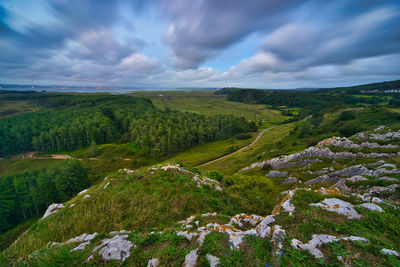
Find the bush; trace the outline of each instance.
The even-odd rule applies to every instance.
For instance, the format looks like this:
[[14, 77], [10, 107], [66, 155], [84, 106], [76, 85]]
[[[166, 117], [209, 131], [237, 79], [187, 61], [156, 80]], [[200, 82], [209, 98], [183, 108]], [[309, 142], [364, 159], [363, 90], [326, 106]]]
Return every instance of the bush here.
[[262, 166], [262, 170], [267, 171], [271, 170], [272, 168], [273, 167], [269, 164], [266, 163]]
[[206, 174], [207, 177], [217, 181], [220, 182], [222, 182], [223, 178], [224, 178], [222, 174], [220, 172], [216, 171], [211, 171]]
[[340, 134], [345, 137], [348, 137], [353, 135], [364, 130], [364, 128], [361, 123], [357, 122], [353, 122], [355, 123], [348, 123], [343, 126], [340, 128], [339, 129]]
[[354, 120], [355, 118], [355, 113], [352, 111], [343, 111], [339, 118], [338, 117], [338, 121], [343, 121]]

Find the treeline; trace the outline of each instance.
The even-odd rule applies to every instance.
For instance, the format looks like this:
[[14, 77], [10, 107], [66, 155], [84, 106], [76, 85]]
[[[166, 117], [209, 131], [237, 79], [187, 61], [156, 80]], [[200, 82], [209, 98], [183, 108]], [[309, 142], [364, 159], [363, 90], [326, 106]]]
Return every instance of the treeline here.
[[30, 171], [4, 177], [0, 177], [0, 234], [10, 229], [14, 226], [32, 217], [41, 216], [50, 204], [64, 202], [69, 199], [83, 189], [87, 188], [90, 184], [86, 171], [78, 160], [66, 160], [59, 165], [46, 169]]
[[[16, 115], [0, 119], [0, 155], [5, 156], [28, 151], [54, 152], [61, 151], [71, 151], [88, 146], [93, 142], [97, 144], [110, 143], [123, 143], [132, 141], [146, 153], [156, 158], [174, 154], [195, 145], [227, 138], [236, 134], [256, 130], [255, 124], [249, 122], [244, 118], [222, 115], [208, 117], [198, 114], [167, 110], [163, 111], [156, 109], [148, 99], [125, 96], [102, 95], [86, 96], [40, 94], [36, 93], [31, 95], [13, 95], [8, 97], [12, 98], [27, 99], [35, 105], [41, 107], [41, 111]], [[3, 97], [2, 101], [6, 101]]]
[[384, 102], [378, 97], [371, 97], [367, 98], [352, 96], [347, 94], [335, 93], [317, 92], [313, 91], [309, 92], [299, 91], [285, 91], [246, 89], [234, 92], [227, 97], [229, 101], [257, 104], [266, 104], [275, 107], [281, 107], [281, 106], [297, 108], [301, 109], [298, 117], [303, 117], [312, 114], [314, 115], [323, 114], [327, 112], [360, 104], [376, 104]]

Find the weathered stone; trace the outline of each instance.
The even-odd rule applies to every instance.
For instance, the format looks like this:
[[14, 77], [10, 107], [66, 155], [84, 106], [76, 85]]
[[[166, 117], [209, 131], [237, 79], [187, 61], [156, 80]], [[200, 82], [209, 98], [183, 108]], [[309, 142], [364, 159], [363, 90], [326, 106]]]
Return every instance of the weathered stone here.
[[268, 225], [274, 222], [275, 222], [274, 216], [270, 215], [266, 217], [256, 226], [256, 228], [255, 229], [260, 237], [263, 238], [264, 238], [270, 235], [271, 231], [271, 229]]
[[282, 172], [275, 170], [271, 170], [270, 172], [266, 174], [266, 177], [273, 178], [279, 178], [288, 176], [288, 172]]
[[88, 241], [83, 243], [82, 243], [73, 249], [72, 248], [71, 252], [73, 251], [82, 250], [86, 248], [86, 246], [90, 244], [90, 241]]
[[364, 208], [365, 208], [372, 211], [384, 212], [384, 210], [379, 206], [373, 203], [364, 203], [357, 206]]
[[248, 223], [254, 226], [255, 225], [264, 219], [264, 217], [263, 216], [253, 215], [249, 215], [242, 213], [243, 214], [238, 214], [232, 217], [231, 216], [230, 224], [235, 224], [239, 226], [239, 227], [243, 227], [243, 223]]
[[368, 242], [368, 240], [364, 238], [355, 236], [345, 237], [339, 237], [339, 238], [334, 236], [322, 234], [314, 234], [311, 239], [308, 243], [304, 244], [300, 241], [294, 238], [291, 242], [292, 247], [296, 249], [306, 250], [308, 251], [316, 258], [322, 259], [324, 256], [319, 247], [326, 243], [329, 243], [341, 240], [357, 242]]
[[188, 239], [188, 241], [192, 241], [191, 240], [193, 237], [199, 235], [196, 233], [190, 233], [186, 231], [179, 231], [175, 233], [179, 236], [182, 236]]
[[333, 172], [329, 174], [323, 175], [309, 181], [305, 182], [305, 184], [310, 184], [320, 182], [337, 182], [343, 177], [350, 177], [358, 175], [371, 175], [372, 173], [369, 169], [362, 165], [356, 165], [337, 171]]
[[339, 189], [340, 192], [347, 192], [347, 193], [351, 192], [351, 189], [350, 188], [346, 186], [346, 179], [340, 179], [336, 184], [330, 187], [331, 188], [335, 188]]
[[149, 260], [147, 266], [148, 267], [155, 267], [159, 266], [160, 262], [161, 261], [157, 258], [153, 258]]
[[283, 181], [282, 180], [282, 184], [298, 183], [299, 183], [299, 180], [296, 178], [291, 176], [287, 178]]
[[380, 177], [378, 180], [393, 182], [397, 182], [400, 181], [396, 178], [384, 176], [385, 177]]
[[84, 194], [89, 190], [87, 189], [81, 191], [77, 194], [78, 196]]
[[362, 217], [353, 207], [352, 204], [336, 198], [330, 198], [322, 200], [322, 203], [313, 204], [309, 204], [312, 206], [316, 206], [324, 209], [328, 211], [334, 212], [345, 216], [349, 219], [358, 219]]
[[349, 178], [344, 178], [348, 181], [353, 182], [363, 181], [367, 181], [368, 179], [360, 175], [357, 175], [353, 176]]
[[219, 263], [219, 258], [214, 256], [210, 254], [207, 254], [206, 257], [210, 265], [210, 267], [214, 267], [218, 266], [220, 262]]
[[126, 240], [128, 237], [128, 235], [115, 235], [114, 237], [110, 238], [103, 239], [100, 245], [95, 247], [92, 252], [95, 252], [100, 249], [99, 253], [105, 261], [106, 260], [112, 260], [125, 261], [130, 255], [130, 250], [133, 246], [132, 242]]
[[185, 259], [184, 264], [185, 267], [194, 267], [196, 264], [198, 256], [198, 249], [195, 249], [190, 252], [190, 253], [186, 255]]
[[280, 226], [278, 225], [274, 225], [272, 228], [272, 236], [270, 241], [272, 246], [274, 255], [278, 255], [281, 251], [283, 247], [283, 243], [285, 239], [286, 233], [284, 229]]
[[62, 204], [61, 204], [54, 203], [50, 205], [41, 219], [43, 219], [55, 213], [60, 209], [64, 208], [66, 207]]
[[400, 257], [400, 253], [394, 250], [388, 249], [382, 249], [381, 252], [383, 255], [393, 255], [397, 257]]

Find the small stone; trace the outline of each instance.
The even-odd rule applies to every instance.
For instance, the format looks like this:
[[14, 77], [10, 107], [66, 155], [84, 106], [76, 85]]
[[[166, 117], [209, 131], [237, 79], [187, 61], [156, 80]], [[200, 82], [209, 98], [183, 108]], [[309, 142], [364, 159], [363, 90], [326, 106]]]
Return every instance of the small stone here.
[[161, 261], [157, 258], [153, 258], [149, 260], [147, 266], [148, 267], [155, 267], [159, 266], [160, 262]]

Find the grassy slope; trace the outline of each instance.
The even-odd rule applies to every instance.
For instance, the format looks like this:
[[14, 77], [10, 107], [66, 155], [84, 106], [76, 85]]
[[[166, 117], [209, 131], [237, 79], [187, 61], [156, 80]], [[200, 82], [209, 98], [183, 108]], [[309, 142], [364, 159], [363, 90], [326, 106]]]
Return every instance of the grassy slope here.
[[[64, 205], [77, 204], [73, 207], [63, 209], [53, 215], [32, 225], [27, 233], [16, 243], [3, 252], [0, 257], [0, 264], [10, 260], [14, 261], [26, 256], [34, 251], [47, 245], [49, 241], [63, 242], [80, 234], [97, 232], [102, 233], [123, 229], [133, 230], [137, 233], [167, 229], [176, 229], [176, 223], [190, 215], [216, 211], [220, 214], [231, 215], [242, 212], [251, 213], [255, 212], [267, 214], [271, 211], [274, 204], [269, 201], [260, 202], [258, 199], [244, 198], [240, 184], [245, 185], [251, 181], [245, 179], [231, 191], [218, 192], [208, 187], [198, 188], [189, 175], [176, 171], [149, 170], [145, 169], [129, 174], [118, 172], [108, 177], [106, 181], [91, 187], [87, 193], [92, 197], [83, 200], [83, 195], [75, 197]], [[273, 184], [260, 181], [260, 188], [264, 187], [263, 192], [253, 191], [252, 195], [257, 193], [258, 197], [273, 188]], [[108, 181], [110, 184], [106, 189], [102, 189]], [[273, 192], [278, 192], [274, 188]]]

